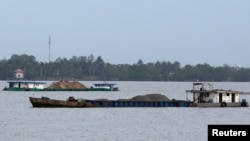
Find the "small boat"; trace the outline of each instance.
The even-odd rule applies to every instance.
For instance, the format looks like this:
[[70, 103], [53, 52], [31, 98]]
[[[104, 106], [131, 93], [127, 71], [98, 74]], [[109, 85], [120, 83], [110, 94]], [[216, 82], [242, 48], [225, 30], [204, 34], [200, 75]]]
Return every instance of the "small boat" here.
[[95, 91], [101, 91], [99, 90], [106, 91], [118, 91], [119, 90], [117, 86], [116, 85], [115, 87], [116, 83], [110, 83], [105, 82], [101, 83], [94, 83], [93, 86], [90, 87], [90, 90]]
[[39, 98], [29, 97], [30, 101], [31, 102], [33, 107], [48, 107], [52, 108], [54, 107], [61, 108], [59, 107], [66, 108], [64, 107], [73, 108], [81, 108], [88, 107], [92, 107], [94, 106], [89, 103], [83, 101], [79, 101], [75, 99], [72, 97], [70, 97], [66, 100], [61, 100], [51, 99], [47, 97], [43, 97]]
[[197, 82], [193, 83], [193, 89], [189, 90], [186, 90], [187, 96], [187, 100], [188, 98], [188, 94], [192, 93], [193, 103], [192, 107], [249, 107], [249, 103], [244, 99], [241, 100], [240, 98], [241, 94], [244, 94], [244, 92], [239, 91], [235, 90], [215, 89], [213, 87], [212, 83], [204, 83]]

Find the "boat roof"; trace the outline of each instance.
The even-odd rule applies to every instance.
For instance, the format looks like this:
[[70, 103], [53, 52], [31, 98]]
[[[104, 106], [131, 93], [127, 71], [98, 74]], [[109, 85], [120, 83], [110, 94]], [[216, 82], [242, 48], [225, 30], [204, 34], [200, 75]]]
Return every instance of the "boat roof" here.
[[228, 90], [224, 89], [215, 89], [214, 90], [213, 85], [212, 83], [204, 82], [194, 82], [193, 85], [193, 89], [191, 90], [186, 90], [186, 92], [193, 93], [226, 93], [224, 92], [229, 93], [241, 93], [243, 92], [235, 90], [227, 89]]
[[106, 85], [111, 86], [116, 85], [116, 83], [94, 83], [93, 85], [97, 86], [101, 85], [105, 85], [108, 86]]
[[192, 89], [194, 90], [186, 90], [186, 92], [193, 93], [220, 93], [224, 92], [237, 93], [243, 93], [241, 91], [233, 90], [228, 90], [220, 89], [206, 90], [196, 90]]
[[7, 80], [8, 83], [31, 83], [35, 84], [33, 83], [38, 84], [46, 84], [46, 82], [37, 81], [31, 80]]
[[186, 93], [191, 93], [195, 94], [196, 92], [196, 94], [201, 93], [199, 94], [206, 93], [212, 93], [216, 94], [223, 93], [232, 93], [239, 94], [243, 94], [243, 92], [235, 90], [230, 90], [218, 89], [215, 89], [211, 90], [186, 90]]

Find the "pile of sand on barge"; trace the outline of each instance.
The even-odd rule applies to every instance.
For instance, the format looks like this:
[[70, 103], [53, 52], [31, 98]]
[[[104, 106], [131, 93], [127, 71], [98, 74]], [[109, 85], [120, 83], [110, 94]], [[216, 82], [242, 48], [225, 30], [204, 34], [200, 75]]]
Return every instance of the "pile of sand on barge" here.
[[[147, 102], [154, 101], [171, 101], [167, 96], [160, 94], [147, 94], [145, 95], [141, 95], [135, 96], [130, 99], [118, 99], [118, 101], [122, 101], [126, 100], [131, 101], [149, 101]], [[107, 99], [102, 99], [105, 100], [109, 100]]]
[[70, 81], [62, 80], [58, 82], [54, 82], [48, 87], [46, 88], [55, 89], [60, 89], [58, 88], [63, 89], [86, 89], [87, 87], [81, 83], [76, 81]]
[[132, 98], [129, 100], [138, 101], [170, 101], [170, 99], [164, 95], [160, 94], [148, 94], [146, 95], [139, 95]]

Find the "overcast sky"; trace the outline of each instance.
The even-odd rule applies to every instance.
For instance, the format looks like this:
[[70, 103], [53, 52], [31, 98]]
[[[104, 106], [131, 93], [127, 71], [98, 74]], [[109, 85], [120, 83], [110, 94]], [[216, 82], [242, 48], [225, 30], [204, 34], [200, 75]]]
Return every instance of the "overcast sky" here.
[[207, 63], [213, 66], [222, 66], [226, 64], [233, 66], [238, 65], [245, 67], [250, 67], [250, 0], [70, 0], [42, 0], [38, 1], [30, 0], [6, 0], [0, 2], [0, 60], [4, 59], [8, 59], [14, 54], [20, 55], [25, 54], [35, 56], [38, 62], [49, 62], [49, 49], [48, 45], [49, 35], [51, 36], [51, 62], [60, 57], [65, 57], [69, 59], [74, 56], [88, 56], [92, 54], [96, 57], [101, 56], [106, 63], [117, 64], [131, 64], [136, 63], [140, 58], [144, 63], [160, 61], [180, 62], [182, 66], [189, 64], [194, 65]]

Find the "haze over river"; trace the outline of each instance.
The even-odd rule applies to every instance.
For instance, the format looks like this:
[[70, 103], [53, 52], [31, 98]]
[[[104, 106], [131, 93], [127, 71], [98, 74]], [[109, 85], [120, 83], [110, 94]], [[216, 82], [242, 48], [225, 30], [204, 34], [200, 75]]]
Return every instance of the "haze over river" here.
[[[186, 100], [186, 95], [185, 90], [192, 89], [192, 82], [160, 82], [116, 81], [120, 91], [114, 92], [71, 92], [13, 92], [1, 91], [8, 84], [4, 81], [0, 81], [0, 141], [78, 141], [82, 140], [91, 141], [177, 141], [207, 141], [207, 126], [210, 124], [250, 124], [250, 107], [238, 108], [150, 108], [33, 108], [29, 100], [29, 96], [38, 97], [45, 96], [51, 98], [66, 100], [70, 95], [78, 98], [93, 99], [102, 98], [113, 99], [130, 98], [134, 96], [155, 93], [163, 94], [172, 99], [177, 99]], [[250, 82], [213, 82], [213, 88], [219, 88], [237, 90], [245, 92], [250, 92]], [[97, 81], [79, 81], [88, 87]], [[249, 103], [250, 99], [250, 95], [243, 95], [240, 99], [246, 99]], [[50, 85], [51, 81], [46, 84]], [[191, 99], [191, 94], [188, 98]]]

